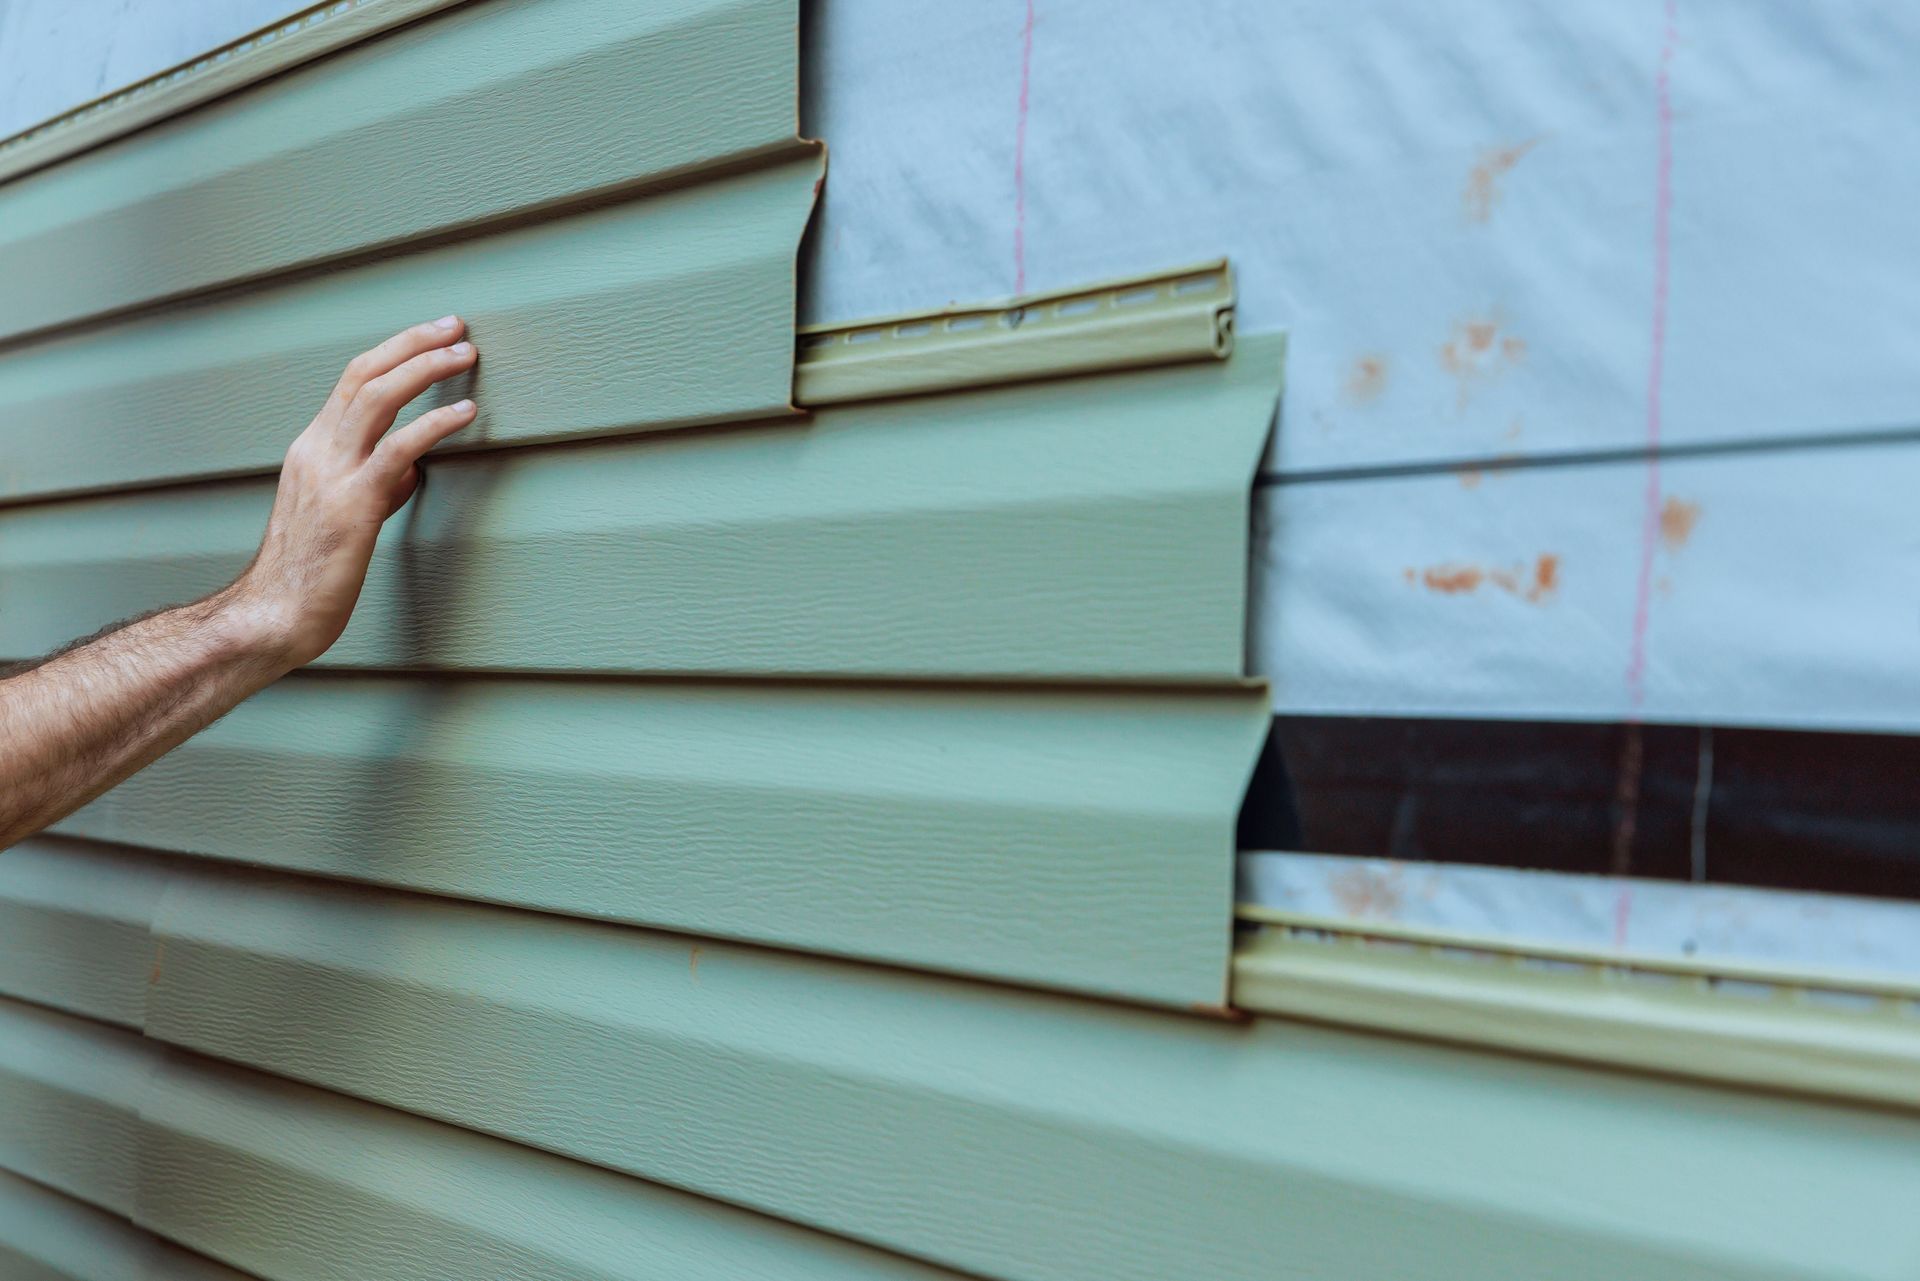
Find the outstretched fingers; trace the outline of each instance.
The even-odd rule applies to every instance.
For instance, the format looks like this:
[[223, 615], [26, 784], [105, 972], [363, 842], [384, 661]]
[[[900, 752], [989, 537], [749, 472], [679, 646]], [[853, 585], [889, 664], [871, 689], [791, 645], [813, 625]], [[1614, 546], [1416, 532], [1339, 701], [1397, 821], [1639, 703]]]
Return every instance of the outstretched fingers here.
[[383, 484], [393, 487], [406, 485], [408, 474], [421, 457], [435, 445], [468, 425], [474, 419], [476, 408], [473, 400], [462, 401], [427, 412], [400, 428], [388, 433], [371, 452], [370, 463]]
[[334, 397], [343, 404], [351, 401], [368, 382], [391, 371], [406, 361], [424, 352], [448, 346], [462, 338], [465, 328], [464, 321], [455, 314], [411, 326], [351, 360], [334, 388]]
[[430, 350], [415, 356], [364, 385], [347, 408], [341, 428], [345, 440], [361, 450], [371, 450], [376, 442], [392, 425], [399, 411], [433, 384], [471, 369], [477, 358], [472, 343], [462, 341], [447, 347]]

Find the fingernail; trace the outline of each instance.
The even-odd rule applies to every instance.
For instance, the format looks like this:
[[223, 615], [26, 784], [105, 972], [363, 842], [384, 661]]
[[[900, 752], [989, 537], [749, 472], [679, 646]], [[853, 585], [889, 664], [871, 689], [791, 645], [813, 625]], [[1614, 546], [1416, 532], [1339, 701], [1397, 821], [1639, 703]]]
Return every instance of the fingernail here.
[[463, 356], [470, 354], [473, 350], [472, 344], [466, 341], [462, 341], [452, 345], [449, 350], [456, 355]]
[[455, 315], [447, 315], [434, 322], [437, 328], [444, 330], [450, 330], [455, 328], [459, 323], [459, 318]]
[[475, 408], [475, 403], [470, 399], [462, 399], [450, 407], [455, 411], [462, 414], [472, 412]]

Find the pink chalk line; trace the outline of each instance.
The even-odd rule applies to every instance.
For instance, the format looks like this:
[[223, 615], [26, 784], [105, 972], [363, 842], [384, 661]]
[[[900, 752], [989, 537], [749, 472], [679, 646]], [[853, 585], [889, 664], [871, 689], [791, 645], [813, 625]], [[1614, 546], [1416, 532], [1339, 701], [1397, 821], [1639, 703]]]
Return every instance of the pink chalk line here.
[[1026, 0], [1025, 17], [1022, 33], [1022, 47], [1018, 105], [1014, 178], [1016, 208], [1013, 244], [1016, 294], [1024, 293], [1026, 277], [1025, 256], [1025, 186], [1024, 170], [1029, 106], [1030, 73], [1035, 13], [1035, 0]]
[[1626, 676], [1630, 707], [1636, 714], [1644, 700], [1646, 649], [1654, 555], [1659, 531], [1661, 496], [1658, 450], [1663, 429], [1663, 394], [1670, 278], [1672, 183], [1672, 111], [1670, 71], [1677, 40], [1677, 0], [1665, 0], [1666, 21], [1655, 88], [1658, 131], [1653, 238], [1654, 272], [1650, 341], [1645, 403], [1647, 465], [1639, 565], [1631, 646]]
[[[1630, 765], [1633, 777], [1622, 776], [1620, 798], [1637, 811], [1641, 760], [1638, 728], [1645, 695], [1645, 670], [1654, 560], [1658, 537], [1662, 495], [1658, 453], [1663, 427], [1663, 394], [1670, 282], [1673, 134], [1671, 70], [1678, 39], [1677, 0], [1664, 0], [1664, 27], [1655, 84], [1657, 139], [1653, 240], [1653, 293], [1645, 405], [1647, 455], [1639, 560], [1629, 657], [1625, 675], [1628, 698], [1629, 749], [1623, 756], [1623, 766]], [[1615, 947], [1625, 944], [1632, 899], [1631, 886], [1622, 885], [1615, 907]], [[1623, 843], [1630, 845], [1638, 814], [1622, 814]], [[1616, 850], [1616, 864], [1627, 851]]]

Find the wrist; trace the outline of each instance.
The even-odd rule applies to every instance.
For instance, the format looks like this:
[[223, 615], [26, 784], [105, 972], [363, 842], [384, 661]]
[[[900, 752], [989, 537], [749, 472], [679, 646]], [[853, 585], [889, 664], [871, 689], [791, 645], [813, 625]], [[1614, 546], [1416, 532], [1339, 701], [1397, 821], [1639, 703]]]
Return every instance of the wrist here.
[[243, 664], [258, 667], [269, 682], [301, 665], [295, 626], [288, 611], [276, 604], [271, 596], [255, 590], [246, 575], [207, 600], [207, 624], [222, 655]]

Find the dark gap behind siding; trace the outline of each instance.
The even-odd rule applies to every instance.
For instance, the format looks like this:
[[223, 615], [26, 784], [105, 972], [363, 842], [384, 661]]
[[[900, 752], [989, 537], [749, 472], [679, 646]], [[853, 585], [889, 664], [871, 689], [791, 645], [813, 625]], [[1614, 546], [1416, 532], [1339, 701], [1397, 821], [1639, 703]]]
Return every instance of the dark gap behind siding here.
[[[1276, 719], [1241, 817], [1240, 846], [1687, 880], [1700, 859], [1708, 882], [1920, 899], [1920, 736], [1693, 726], [1384, 718], [1282, 716]], [[1703, 773], [1703, 745], [1710, 749], [1711, 773]]]

